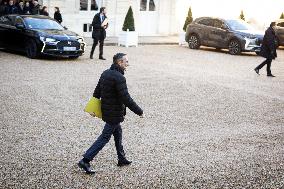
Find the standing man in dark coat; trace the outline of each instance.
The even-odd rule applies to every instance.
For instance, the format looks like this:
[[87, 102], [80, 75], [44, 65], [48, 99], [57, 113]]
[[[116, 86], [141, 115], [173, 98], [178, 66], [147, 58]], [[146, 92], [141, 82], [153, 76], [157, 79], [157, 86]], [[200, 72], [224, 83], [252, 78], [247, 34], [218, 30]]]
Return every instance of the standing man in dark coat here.
[[126, 107], [127, 107], [136, 114], [143, 118], [143, 110], [137, 105], [128, 92], [126, 81], [126, 79], [124, 76], [124, 72], [128, 64], [128, 59], [126, 54], [121, 53], [117, 53], [113, 58], [113, 63], [109, 69], [103, 72], [95, 89], [93, 96], [101, 100], [102, 118], [106, 123], [102, 132], [102, 133], [94, 143], [85, 153], [83, 156], [84, 157], [80, 162], [79, 160], [78, 166], [84, 170], [87, 174], [91, 174], [95, 173], [91, 166], [90, 167], [90, 162], [109, 141], [112, 135], [114, 136], [115, 145], [117, 153], [118, 158], [118, 162], [117, 166], [123, 166], [128, 165], [132, 162], [126, 159], [125, 154], [122, 143], [122, 129], [120, 123], [124, 121], [124, 118], [126, 114]]
[[31, 10], [30, 3], [31, 2], [27, 1], [26, 0], [24, 10], [24, 14], [30, 15], [31, 14]]
[[7, 8], [5, 7], [9, 6], [7, 4], [7, 0], [3, 0], [0, 4], [0, 16], [2, 16], [6, 14], [6, 10]]
[[5, 13], [8, 14], [17, 14], [18, 12], [18, 10], [16, 6], [15, 5], [14, 0], [9, 0], [9, 3], [7, 7], [6, 6], [6, 10]]
[[25, 14], [24, 7], [24, 2], [21, 0], [20, 2], [19, 0], [18, 9], [18, 14], [22, 15]]
[[32, 15], [40, 15], [40, 6], [37, 0], [33, 0], [35, 1], [32, 1], [31, 12]]
[[263, 40], [260, 53], [259, 55], [267, 59], [259, 65], [254, 69], [257, 74], [259, 74], [259, 71], [266, 63], [267, 67], [267, 76], [270, 77], [275, 77], [271, 72], [271, 63], [273, 58], [274, 60], [277, 56], [276, 49], [276, 37], [275, 32], [273, 28], [275, 26], [275, 22], [273, 22], [269, 25], [271, 26], [266, 30]]
[[93, 44], [90, 55], [90, 59], [94, 59], [93, 58], [94, 51], [99, 41], [100, 44], [99, 47], [99, 59], [103, 60], [107, 60], [103, 57], [103, 50], [104, 40], [106, 37], [106, 31], [105, 31], [108, 26], [108, 23], [104, 25], [103, 24], [104, 20], [107, 19], [106, 14], [106, 9], [105, 7], [101, 7], [100, 9], [100, 13], [97, 13], [94, 17], [92, 23], [93, 29], [92, 36], [93, 40]]
[[56, 20], [61, 24], [62, 22], [62, 15], [61, 15], [59, 7], [55, 7], [54, 18]]

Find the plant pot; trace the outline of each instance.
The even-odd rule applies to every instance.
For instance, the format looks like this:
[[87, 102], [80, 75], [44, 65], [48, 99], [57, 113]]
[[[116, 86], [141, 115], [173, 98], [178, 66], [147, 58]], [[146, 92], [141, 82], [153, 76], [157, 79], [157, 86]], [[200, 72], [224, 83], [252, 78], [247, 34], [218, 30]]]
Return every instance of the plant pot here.
[[179, 33], [179, 44], [180, 46], [187, 43], [185, 40], [185, 36], [186, 32], [183, 32]]
[[137, 47], [138, 45], [138, 32], [134, 31], [122, 31], [119, 35], [118, 42], [118, 46], [122, 46], [121, 45], [126, 47], [133, 46]]

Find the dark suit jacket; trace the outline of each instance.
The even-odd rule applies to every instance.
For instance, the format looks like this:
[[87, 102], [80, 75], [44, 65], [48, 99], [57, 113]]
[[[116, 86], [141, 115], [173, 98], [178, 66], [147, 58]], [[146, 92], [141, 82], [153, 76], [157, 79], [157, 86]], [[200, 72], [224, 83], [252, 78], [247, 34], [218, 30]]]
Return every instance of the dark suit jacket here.
[[277, 57], [276, 48], [276, 39], [275, 30], [274, 32], [273, 28], [269, 27], [266, 31], [264, 36], [263, 41], [261, 48], [260, 55], [263, 57], [271, 59], [275, 59]]
[[[102, 22], [101, 21], [100, 17], [100, 13], [98, 13], [94, 16], [92, 24], [93, 28], [92, 37], [94, 39], [100, 40], [104, 40], [106, 36], [106, 32], [104, 28], [101, 27]], [[107, 18], [105, 15], [104, 18]]]
[[118, 64], [113, 64], [110, 68], [102, 73], [98, 83], [93, 94], [94, 97], [101, 99], [102, 119], [107, 123], [112, 124], [116, 124], [124, 121], [124, 118], [126, 114], [126, 106], [137, 115], [142, 115], [143, 111], [136, 103], [131, 97], [128, 91], [126, 80], [124, 76], [124, 72]]

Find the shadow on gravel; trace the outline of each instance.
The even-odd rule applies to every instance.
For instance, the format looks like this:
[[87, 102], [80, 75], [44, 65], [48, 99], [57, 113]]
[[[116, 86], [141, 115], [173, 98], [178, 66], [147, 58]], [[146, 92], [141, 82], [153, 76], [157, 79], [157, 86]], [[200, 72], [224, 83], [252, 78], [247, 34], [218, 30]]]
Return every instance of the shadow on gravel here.
[[[41, 55], [36, 59], [40, 60], [55, 61], [55, 60], [58, 61], [71, 61], [81, 58], [79, 57], [80, 58], [68, 57], [56, 57], [44, 55]], [[14, 51], [5, 49], [1, 49], [0, 47], [0, 52], [4, 52], [10, 54], [11, 54], [11, 56], [15, 55], [19, 55], [27, 59], [29, 59], [24, 52]]]
[[[210, 47], [206, 47], [202, 46], [198, 49], [196, 50], [201, 50], [211, 52], [221, 53], [225, 54], [230, 55], [229, 53], [227, 49], [218, 49]], [[258, 56], [256, 53], [252, 52], [243, 52], [239, 55], [231, 55], [232, 56], [249, 56], [253, 57]], [[183, 47], [189, 49], [189, 47], [185, 46]], [[191, 49], [189, 50], [193, 50], [195, 49]]]

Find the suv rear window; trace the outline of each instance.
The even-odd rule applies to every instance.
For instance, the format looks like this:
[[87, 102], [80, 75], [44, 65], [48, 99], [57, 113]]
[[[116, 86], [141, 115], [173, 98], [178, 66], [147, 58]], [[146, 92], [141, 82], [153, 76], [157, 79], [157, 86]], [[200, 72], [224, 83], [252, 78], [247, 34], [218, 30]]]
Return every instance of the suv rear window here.
[[198, 24], [209, 26], [213, 26], [213, 22], [212, 19], [203, 19], [199, 21], [198, 20]]
[[223, 24], [224, 23], [220, 20], [215, 19], [214, 22], [214, 27], [218, 28], [222, 28]]

